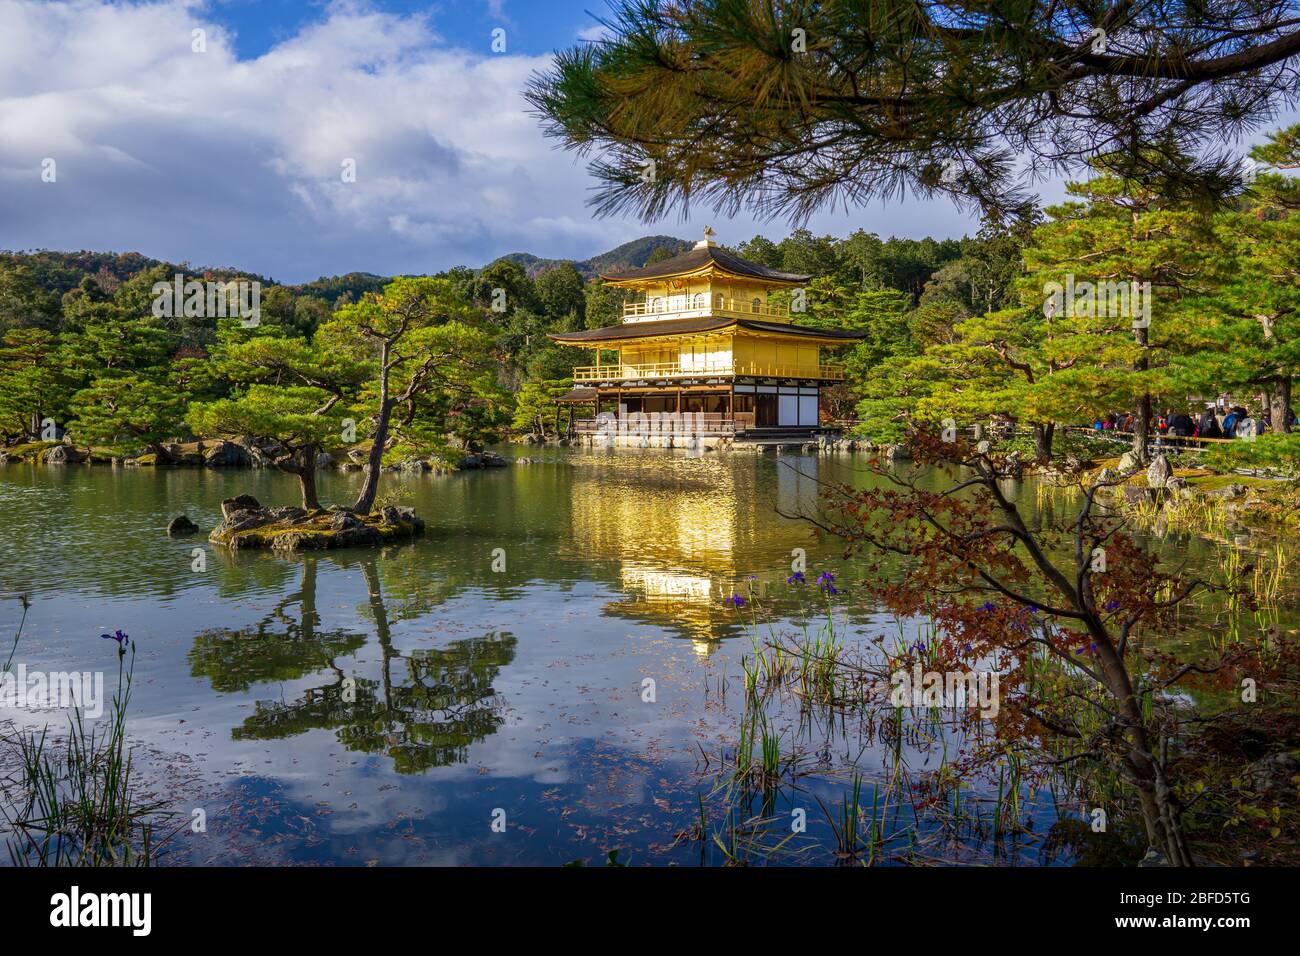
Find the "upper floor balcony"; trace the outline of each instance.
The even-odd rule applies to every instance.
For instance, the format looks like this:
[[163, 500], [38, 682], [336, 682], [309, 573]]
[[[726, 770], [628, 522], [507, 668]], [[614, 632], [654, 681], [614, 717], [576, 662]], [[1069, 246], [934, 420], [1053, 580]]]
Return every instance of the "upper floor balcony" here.
[[628, 365], [615, 364], [602, 366], [574, 367], [573, 382], [614, 382], [692, 378], [748, 376], [752, 377], [806, 379], [828, 381], [842, 381], [845, 377], [845, 365], [832, 363], [802, 364], [723, 363], [668, 362]]
[[718, 293], [712, 295], [701, 293], [661, 296], [652, 296], [640, 301], [626, 303], [623, 310], [624, 322], [652, 321], [673, 318], [705, 317], [719, 315], [733, 315], [739, 317], [750, 317], [789, 322], [790, 311], [787, 305], [766, 302], [762, 297], [744, 298], [730, 298]]

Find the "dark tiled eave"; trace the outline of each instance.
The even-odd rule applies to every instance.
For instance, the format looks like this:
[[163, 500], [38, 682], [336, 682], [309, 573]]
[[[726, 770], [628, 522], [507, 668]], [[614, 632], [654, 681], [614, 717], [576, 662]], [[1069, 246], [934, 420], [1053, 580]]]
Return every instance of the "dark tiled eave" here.
[[848, 343], [864, 338], [865, 333], [800, 326], [782, 323], [722, 316], [707, 316], [628, 323], [604, 328], [565, 333], [552, 333], [547, 336], [558, 342], [576, 344], [708, 332], [735, 326], [746, 330], [828, 340], [838, 340]]
[[615, 282], [656, 279], [696, 272], [712, 266], [730, 274], [770, 281], [776, 283], [799, 283], [809, 281], [810, 275], [784, 272], [742, 259], [714, 246], [694, 248], [665, 260], [644, 267], [601, 276], [604, 280]]

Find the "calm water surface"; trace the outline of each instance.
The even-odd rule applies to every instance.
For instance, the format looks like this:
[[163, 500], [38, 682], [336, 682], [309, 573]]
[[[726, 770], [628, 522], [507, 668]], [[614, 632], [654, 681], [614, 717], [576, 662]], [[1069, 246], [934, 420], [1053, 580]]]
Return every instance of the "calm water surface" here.
[[[908, 630], [853, 598], [854, 569], [837, 546], [776, 512], [816, 511], [821, 480], [864, 485], [871, 479], [854, 459], [508, 448], [538, 461], [475, 474], [384, 476], [383, 498], [415, 507], [429, 524], [424, 540], [380, 552], [348, 551], [285, 557], [264, 553], [232, 554], [206, 543], [222, 498], [245, 491], [270, 504], [297, 503], [296, 481], [271, 472], [26, 466], [0, 467], [0, 593], [0, 625], [12, 634], [21, 610], [14, 593], [33, 599], [16, 663], [47, 670], [103, 670], [116, 680], [116, 648], [99, 634], [124, 629], [138, 644], [130, 724], [147, 790], [169, 799], [184, 816], [203, 808], [208, 832], [183, 832], [170, 847], [172, 862], [368, 864], [599, 864], [611, 848], [635, 863], [721, 863], [719, 850], [687, 832], [716, 797], [720, 760], [735, 747], [742, 705], [740, 657], [753, 652], [747, 616], [723, 602], [735, 590], [767, 590], [784, 627], [797, 628], [825, 613], [785, 584], [793, 548], [807, 549], [808, 580], [829, 569], [845, 589], [839, 610], [849, 640]], [[810, 840], [830, 837], [818, 797], [830, 807], [843, 796], [849, 763], [867, 775], [868, 790], [896, 755], [862, 727], [821, 728], [811, 735], [805, 775], [766, 809], [775, 817], [806, 808]], [[914, 774], [939, 764], [943, 748], [910, 742], [901, 757]], [[322, 475], [321, 500], [350, 502], [358, 475]], [[1027, 814], [1041, 834], [1057, 817], [1049, 797], [1037, 793]], [[176, 514], [187, 513], [205, 533], [170, 540], [164, 526]], [[1027, 862], [1058, 862], [1032, 837], [1006, 855]], [[24, 727], [65, 720], [63, 714], [8, 711], [1, 715]], [[987, 859], [988, 846], [953, 848], [956, 859]], [[833, 863], [830, 849], [810, 848], [798, 862]], [[804, 740], [797, 715], [782, 716], [782, 732]], [[654, 702], [642, 700], [646, 678], [654, 680]], [[505, 833], [492, 831], [504, 810]]]

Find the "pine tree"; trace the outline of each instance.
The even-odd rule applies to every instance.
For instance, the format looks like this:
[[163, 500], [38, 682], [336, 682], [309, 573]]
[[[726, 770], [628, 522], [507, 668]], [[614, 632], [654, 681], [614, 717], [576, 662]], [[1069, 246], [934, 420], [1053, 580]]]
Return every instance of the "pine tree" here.
[[1025, 157], [1036, 171], [1077, 172], [1104, 151], [1109, 171], [1124, 179], [1159, 178], [1180, 196], [1222, 197], [1236, 189], [1236, 161], [1222, 145], [1267, 120], [1293, 89], [1300, 37], [1291, 0], [1208, 0], [1194, 4], [1099, 4], [1084, 0], [1026, 3], [762, 0], [648, 0], [620, 3], [607, 23], [609, 38], [558, 53], [552, 67], [534, 79], [527, 94], [551, 137], [592, 158], [591, 170], [602, 185], [593, 201], [600, 214], [637, 214], [651, 220], [701, 201], [729, 213], [746, 204], [758, 212], [801, 221], [823, 206], [893, 197], [909, 189], [920, 196], [947, 195], [1006, 217], [1028, 206], [1014, 164]]

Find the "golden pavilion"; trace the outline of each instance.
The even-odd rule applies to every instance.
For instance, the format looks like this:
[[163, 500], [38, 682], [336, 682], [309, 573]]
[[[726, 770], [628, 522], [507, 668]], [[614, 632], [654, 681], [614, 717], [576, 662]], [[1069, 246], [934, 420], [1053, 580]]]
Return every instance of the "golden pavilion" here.
[[844, 378], [844, 366], [827, 360], [827, 353], [864, 337], [860, 333], [793, 325], [787, 297], [798, 297], [811, 276], [778, 271], [740, 258], [717, 247], [708, 228], [703, 239], [687, 252], [641, 268], [601, 277], [609, 285], [636, 291], [637, 297], [625, 304], [621, 325], [549, 335], [558, 343], [595, 349], [595, 365], [573, 368], [574, 390], [559, 401], [594, 404], [597, 410], [625, 421], [630, 416], [691, 413], [692, 433], [702, 436], [732, 436], [741, 440], [815, 435], [822, 427], [821, 389]]

